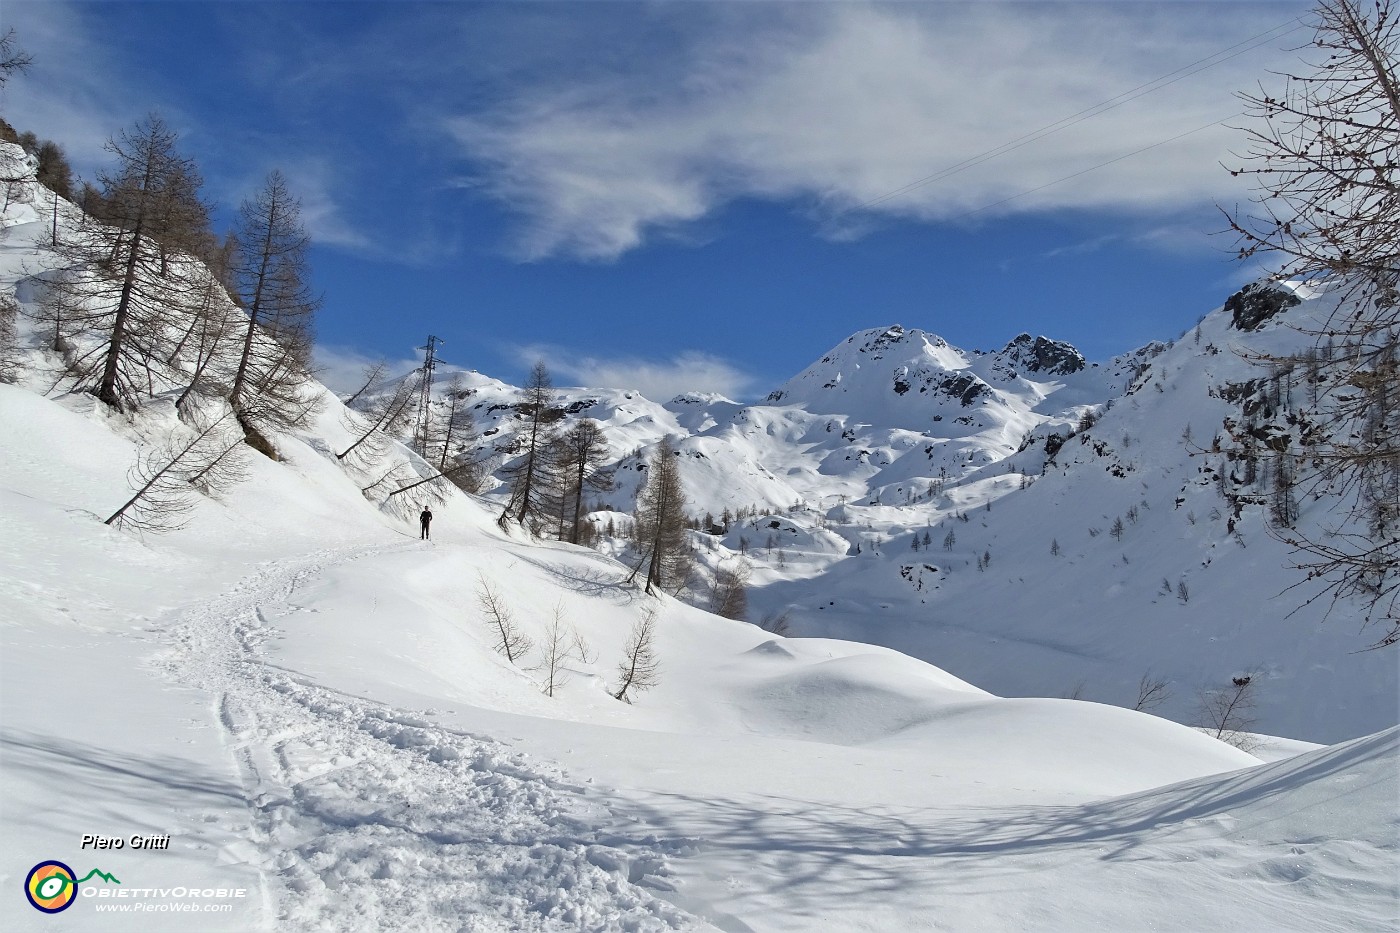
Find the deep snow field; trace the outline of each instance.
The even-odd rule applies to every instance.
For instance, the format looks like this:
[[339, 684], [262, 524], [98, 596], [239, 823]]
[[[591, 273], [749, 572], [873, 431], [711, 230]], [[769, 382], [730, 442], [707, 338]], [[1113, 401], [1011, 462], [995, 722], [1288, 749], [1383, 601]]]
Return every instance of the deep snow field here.
[[[419, 542], [405, 519], [375, 510], [325, 451], [343, 429], [328, 415], [310, 443], [287, 439], [281, 466], [257, 457], [251, 480], [199, 508], [185, 531], [142, 540], [97, 520], [126, 497], [125, 469], [137, 454], [131, 432], [83, 395], [52, 400], [0, 385], [0, 615], [3, 619], [3, 725], [0, 926], [8, 930], [526, 930], [530, 929], [917, 930], [1382, 930], [1397, 924], [1397, 730], [1330, 747], [1288, 746], [1269, 764], [1179, 724], [1114, 707], [1062, 699], [998, 699], [925, 663], [879, 647], [820, 639], [787, 639], [623, 586], [624, 567], [592, 551], [502, 535], [484, 503], [458, 493], [438, 507], [432, 543]], [[99, 913], [112, 896], [86, 895], [59, 917], [35, 912], [19, 893], [30, 867], [47, 858], [112, 874], [125, 887], [243, 888], [230, 913]], [[557, 606], [597, 652], [554, 697], [494, 652], [474, 600], [478, 573], [491, 581], [537, 639]], [[628, 706], [607, 694], [627, 630], [649, 604], [659, 611], [661, 683]], [[82, 834], [170, 834], [169, 851], [82, 851]]]
[[[615, 504], [623, 512], [638, 472], [631, 451], [679, 433], [691, 500], [703, 508], [753, 504], [753, 612], [789, 609], [799, 638], [785, 638], [628, 585], [626, 568], [605, 553], [501, 532], [496, 501], [443, 490], [430, 543], [413, 526], [424, 497], [372, 502], [360, 490], [375, 477], [334, 457], [350, 443], [353, 418], [327, 390], [317, 424], [277, 441], [282, 463], [247, 454], [247, 481], [198, 502], [187, 528], [155, 537], [102, 524], [131, 493], [127, 474], [144, 449], [182, 427], [165, 390], [125, 417], [85, 395], [51, 391], [58, 363], [31, 334], [22, 382], [0, 387], [0, 890], [0, 931], [938, 930], [943, 931], [1376, 931], [1400, 928], [1400, 748], [1393, 653], [1354, 654], [1339, 624], [1279, 623], [1279, 551], [1249, 516], [1227, 537], [1197, 465], [1172, 444], [1184, 411], [1207, 434], [1225, 410], [1213, 393], [1235, 363], [1178, 346], [1067, 374], [1034, 369], [1039, 349], [1015, 341], [997, 354], [965, 354], [922, 332], [878, 328], [851, 339], [756, 407], [698, 395], [659, 405], [624, 391], [565, 394], [605, 420], [624, 481]], [[1176, 721], [1123, 708], [1141, 673], [1153, 664], [1175, 684], [1257, 670], [1264, 730], [1252, 755]], [[0, 214], [0, 285], [32, 303], [52, 201], [35, 185]], [[655, 613], [660, 683], [624, 704], [611, 696], [631, 627]], [[1144, 376], [1153, 389], [1105, 412], [1100, 435], [1047, 464], [1043, 436]], [[543, 692], [538, 644], [556, 616], [591, 647], [551, 697]], [[538, 645], [516, 666], [497, 653], [476, 598], [485, 580]], [[56, 859], [79, 881], [69, 908], [48, 916], [26, 901], [32, 869]], [[474, 375], [483, 431], [511, 417], [512, 388]], [[956, 526], [960, 544], [913, 558], [912, 535]], [[701, 554], [702, 564], [731, 558], [747, 528], [738, 524]], [[1081, 531], [1141, 506], [1122, 541]], [[1154, 594], [1160, 574], [1191, 582], [1192, 603]], [[420, 474], [428, 467], [386, 439], [387, 457]], [[1052, 698], [1079, 676], [1096, 702]], [[973, 557], [995, 548], [991, 572], [967, 571]], [[951, 480], [941, 495], [926, 494], [931, 469]], [[84, 836], [127, 840], [123, 848], [95, 848]], [[1205, 339], [1231, 340], [1217, 314]], [[909, 421], [939, 410], [939, 428]]]

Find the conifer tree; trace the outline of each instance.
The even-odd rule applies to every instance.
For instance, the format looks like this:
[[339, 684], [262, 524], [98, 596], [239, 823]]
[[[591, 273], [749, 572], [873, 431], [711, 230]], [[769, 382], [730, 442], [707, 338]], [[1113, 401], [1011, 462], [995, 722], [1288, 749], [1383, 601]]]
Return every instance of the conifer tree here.
[[12, 382], [17, 379], [19, 371], [19, 360], [17, 350], [16, 320], [18, 309], [17, 301], [8, 296], [0, 295], [0, 382]]
[[512, 521], [531, 531], [553, 513], [550, 495], [555, 464], [551, 455], [553, 443], [557, 435], [553, 425], [561, 413], [553, 407], [555, 398], [551, 379], [544, 363], [540, 361], [533, 366], [517, 406], [518, 417], [526, 422], [516, 437], [520, 459], [504, 471], [510, 486], [510, 497], [498, 523], [503, 529]]
[[613, 488], [612, 477], [603, 470], [608, 454], [606, 434], [596, 420], [584, 418], [562, 436], [559, 443], [559, 472], [562, 483], [561, 496], [561, 516], [566, 508], [571, 514], [566, 529], [561, 527], [560, 537], [576, 544], [581, 543], [581, 534], [584, 497], [587, 491], [603, 492]]
[[118, 163], [112, 171], [98, 175], [102, 186], [102, 220], [87, 217], [81, 230], [54, 248], [66, 269], [49, 280], [49, 287], [65, 293], [71, 330], [97, 336], [99, 345], [79, 359], [70, 360], [70, 376], [77, 385], [92, 380], [94, 395], [115, 409], [131, 406], [154, 389], [153, 368], [159, 368], [175, 313], [198, 295], [207, 274], [187, 262], [172, 267], [172, 255], [208, 239], [208, 211], [199, 197], [200, 178], [193, 161], [177, 153], [177, 135], [154, 113], [107, 144]]
[[71, 166], [62, 147], [53, 141], [46, 140], [40, 143], [35, 154], [38, 160], [36, 179], [51, 191], [63, 198], [71, 200], [73, 196], [73, 178]]
[[634, 568], [631, 579], [635, 577], [644, 564], [647, 568], [645, 590], [649, 595], [659, 589], [677, 593], [688, 583], [691, 569], [691, 560], [686, 537], [686, 501], [681, 483], [677, 452], [672, 438], [668, 436], [661, 440], [648, 463], [646, 484], [638, 500], [635, 513], [635, 539], [642, 558]]
[[309, 289], [307, 255], [310, 241], [300, 220], [300, 201], [292, 195], [282, 174], [275, 170], [268, 175], [259, 193], [241, 205], [236, 234], [238, 250], [233, 269], [233, 279], [241, 305], [247, 314], [238, 359], [232, 377], [229, 398], [250, 444], [265, 453], [274, 454], [265, 432], [303, 425], [314, 412], [314, 406], [302, 393], [310, 363], [312, 318], [320, 300]]

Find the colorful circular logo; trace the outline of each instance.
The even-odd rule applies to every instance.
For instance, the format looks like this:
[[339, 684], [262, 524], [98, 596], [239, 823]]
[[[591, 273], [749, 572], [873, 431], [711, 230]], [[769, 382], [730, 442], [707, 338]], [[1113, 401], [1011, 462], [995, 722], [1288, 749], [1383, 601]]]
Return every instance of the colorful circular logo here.
[[38, 864], [31, 869], [25, 881], [25, 894], [30, 904], [38, 910], [47, 913], [57, 913], [69, 907], [76, 898], [78, 882], [72, 868], [61, 862], [50, 860]]

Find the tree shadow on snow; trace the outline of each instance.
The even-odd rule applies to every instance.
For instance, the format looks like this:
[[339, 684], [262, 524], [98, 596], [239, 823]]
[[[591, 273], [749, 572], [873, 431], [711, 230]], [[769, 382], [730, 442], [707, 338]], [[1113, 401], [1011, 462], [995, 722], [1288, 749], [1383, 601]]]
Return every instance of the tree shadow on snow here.
[[[935, 885], [943, 893], [976, 885], [984, 894], [988, 887], [1082, 846], [1085, 862], [1162, 857], [1160, 853], [1136, 851], [1140, 846], [1173, 841], [1186, 824], [1276, 801], [1277, 796], [1344, 772], [1381, 774], [1385, 768], [1354, 772], [1358, 765], [1393, 753], [1394, 734], [1342, 750], [1327, 749], [1301, 765], [1287, 761], [1082, 805], [943, 809], [839, 806], [828, 802], [767, 795], [742, 798], [707, 798], [665, 793], [640, 806], [642, 825], [662, 836], [704, 838], [701, 848], [724, 854], [724, 862], [749, 863], [759, 860], [782, 888], [784, 901], [818, 910], [843, 901], [908, 891], [915, 885]], [[1263, 826], [1286, 836], [1290, 817], [1326, 806], [1332, 798], [1309, 792], [1278, 805], [1252, 810], [1241, 824], [1243, 841]], [[1363, 790], [1358, 781], [1348, 781], [1336, 794]], [[758, 890], [750, 907], [758, 910], [768, 891]], [[1230, 836], [1230, 828], [1207, 828], [1215, 836]]]
[[579, 566], [567, 563], [551, 561], [534, 555], [521, 553], [518, 558], [543, 570], [562, 586], [570, 590], [587, 596], [608, 598], [621, 605], [629, 605], [641, 598], [642, 592], [640, 588], [627, 582], [627, 574], [613, 562], [591, 566]]
[[[104, 818], [103, 826], [133, 826], [139, 818], [134, 803], [147, 812], [177, 811], [187, 813], [198, 807], [246, 806], [242, 787], [193, 760], [175, 756], [134, 753], [53, 736], [4, 729], [0, 731], [0, 758], [9, 788], [6, 820], [50, 825], [65, 814], [87, 826], [96, 815]], [[25, 775], [47, 794], [35, 809], [15, 806], [13, 794], [20, 775]], [[166, 832], [171, 828], [151, 825], [143, 831]]]

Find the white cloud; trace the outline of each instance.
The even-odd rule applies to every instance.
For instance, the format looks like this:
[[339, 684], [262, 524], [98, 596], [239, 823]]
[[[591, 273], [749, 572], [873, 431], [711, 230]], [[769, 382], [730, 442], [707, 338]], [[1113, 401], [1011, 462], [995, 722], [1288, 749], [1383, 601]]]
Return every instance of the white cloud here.
[[517, 249], [525, 259], [560, 254], [610, 260], [640, 245], [652, 232], [687, 224], [740, 197], [804, 203], [834, 237], [858, 236], [872, 214], [924, 221], [952, 221], [1009, 198], [976, 218], [1021, 211], [1078, 208], [1152, 213], [1205, 203], [1237, 189], [1218, 163], [1240, 138], [1226, 127], [1214, 127], [1061, 182], [1065, 177], [1238, 113], [1232, 91], [1263, 77], [1265, 50], [1249, 54], [1042, 139], [861, 210], [867, 202], [1083, 110], [1286, 20], [1279, 8], [1139, 5], [802, 5], [784, 25], [745, 30], [741, 15], [724, 35], [706, 33], [681, 55], [627, 61], [628, 73], [540, 84], [491, 109], [450, 119], [447, 128], [483, 168], [483, 187], [522, 216]]
[[651, 400], [663, 402], [685, 392], [709, 392], [740, 400], [755, 387], [756, 380], [722, 358], [699, 351], [684, 351], [664, 359], [646, 359], [635, 357], [600, 358], [583, 356], [551, 345], [527, 345], [511, 349], [522, 365], [530, 365], [543, 360], [557, 384], [574, 384], [592, 388], [609, 388], [638, 391]]
[[1094, 237], [1064, 246], [1054, 248], [1041, 254], [1041, 259], [1053, 259], [1068, 256], [1076, 256], [1094, 253], [1117, 242], [1123, 238], [1115, 232]]
[[[78, 173], [89, 179], [112, 162], [105, 148], [107, 141], [154, 110], [182, 135], [182, 149], [197, 148], [198, 143], [215, 140], [222, 153], [237, 152], [243, 165], [266, 163], [268, 168], [281, 166], [302, 204], [302, 221], [314, 242], [362, 252], [375, 249], [370, 235], [347, 220], [343, 202], [352, 186], [337, 161], [303, 152], [285, 151], [279, 141], [245, 129], [240, 134], [225, 126], [202, 126], [176, 103], [177, 90], [147, 86], [146, 77], [123, 66], [108, 46], [110, 37], [98, 35], [77, 5], [57, 1], [40, 3], [11, 3], [19, 44], [35, 58], [31, 70], [8, 81], [1, 101], [6, 118], [19, 130], [32, 130], [42, 138], [52, 138], [63, 146]], [[226, 206], [233, 208], [262, 185], [262, 174], [239, 171], [238, 176], [206, 179]]]
[[339, 181], [335, 172], [323, 159], [302, 159], [288, 161], [284, 174], [288, 177], [289, 186], [301, 202], [301, 221], [314, 243], [358, 251], [367, 251], [373, 248], [373, 241], [364, 231], [354, 226], [347, 220], [336, 195], [347, 192], [348, 186]]
[[0, 100], [7, 120], [20, 131], [27, 130], [60, 143], [77, 172], [88, 177], [110, 160], [104, 150], [107, 140], [153, 109], [162, 109], [172, 126], [184, 123], [179, 115], [150, 102], [159, 100], [120, 71], [107, 47], [111, 36], [100, 39], [89, 32], [78, 5], [56, 1], [41, 3], [12, 2], [6, 5], [4, 28], [15, 27], [19, 45], [32, 55], [34, 62], [27, 72], [10, 79]]
[[220, 178], [214, 194], [216, 199], [236, 210], [245, 200], [255, 198], [265, 185], [266, 173], [276, 168], [286, 177], [289, 189], [301, 204], [300, 222], [314, 244], [320, 246], [333, 246], [349, 251], [380, 256], [387, 253], [366, 231], [356, 226], [347, 218], [343, 203], [354, 189], [354, 184], [343, 176], [342, 170], [322, 158], [306, 153], [294, 154], [286, 150], [251, 146], [246, 149], [247, 162], [258, 168]]
[[314, 350], [315, 375], [320, 382], [337, 394], [348, 395], [363, 386], [366, 369], [381, 361], [386, 362], [386, 377], [396, 377], [408, 374], [421, 365], [421, 361], [414, 358], [405, 358], [394, 360], [382, 360], [346, 346], [318, 344]]
[[1224, 220], [1216, 213], [1203, 218], [1200, 223], [1167, 223], [1139, 231], [1130, 238], [1132, 242], [1159, 252], [1182, 256], [1199, 256], [1205, 253], [1214, 253], [1223, 259], [1230, 256], [1236, 238], [1225, 226]]

